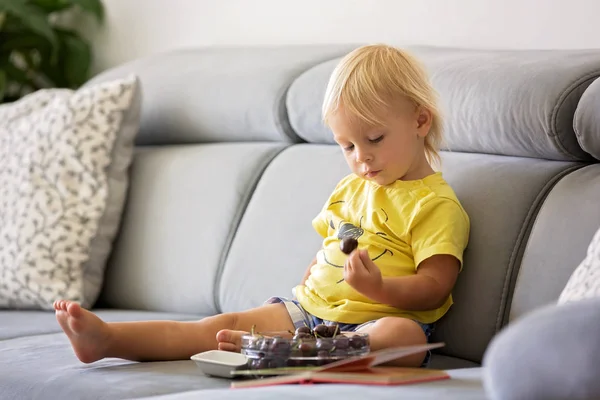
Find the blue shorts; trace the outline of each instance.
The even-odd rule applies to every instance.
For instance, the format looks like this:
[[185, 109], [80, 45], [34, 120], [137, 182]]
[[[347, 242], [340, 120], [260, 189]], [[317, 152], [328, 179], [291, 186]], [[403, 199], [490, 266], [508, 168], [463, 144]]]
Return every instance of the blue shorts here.
[[[297, 300], [292, 300], [282, 297], [271, 297], [264, 303], [268, 304], [283, 303], [285, 306], [296, 329], [303, 326], [307, 326], [312, 329], [319, 324], [331, 325], [337, 322], [324, 320], [311, 314], [304, 309]], [[355, 332], [363, 328], [376, 322], [378, 320], [372, 320], [361, 324], [352, 324], [338, 323], [340, 331], [351, 332]], [[423, 329], [427, 342], [429, 343], [431, 335], [434, 329], [434, 324], [424, 324], [418, 321], [414, 321]], [[428, 367], [431, 356], [431, 352], [429, 350], [421, 366], [424, 367]]]

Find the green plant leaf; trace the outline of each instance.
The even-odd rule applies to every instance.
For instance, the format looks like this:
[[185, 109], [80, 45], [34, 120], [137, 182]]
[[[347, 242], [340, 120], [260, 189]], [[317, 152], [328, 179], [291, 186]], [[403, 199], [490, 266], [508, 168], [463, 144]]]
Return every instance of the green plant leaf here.
[[24, 71], [18, 68], [9, 62], [3, 65], [2, 68], [5, 72], [6, 76], [11, 80], [22, 84], [31, 82], [27, 75]]
[[7, 82], [7, 77], [5, 71], [1, 70], [0, 71], [0, 103], [3, 100], [6, 92]]
[[22, 23], [33, 31], [45, 37], [52, 44], [53, 48], [58, 48], [58, 42], [55, 34], [45, 14], [36, 7], [26, 3], [25, 0], [0, 0], [0, 12], [5, 12], [19, 19]]
[[61, 46], [60, 57], [65, 79], [69, 87], [76, 88], [83, 84], [88, 78], [92, 58], [90, 45], [83, 39], [78, 36], [73, 32], [62, 30], [57, 31]]
[[37, 6], [43, 10], [48, 13], [61, 11], [72, 6], [72, 4], [67, 0], [30, 0], [30, 3]]
[[80, 6], [82, 9], [91, 13], [96, 17], [99, 22], [103, 22], [104, 18], [104, 8], [101, 0], [67, 0], [72, 4]]
[[50, 42], [43, 37], [35, 33], [29, 32], [0, 32], [0, 52], [9, 52], [13, 50], [24, 49], [33, 49], [35, 48], [40, 50], [45, 49], [51, 54], [51, 47]]

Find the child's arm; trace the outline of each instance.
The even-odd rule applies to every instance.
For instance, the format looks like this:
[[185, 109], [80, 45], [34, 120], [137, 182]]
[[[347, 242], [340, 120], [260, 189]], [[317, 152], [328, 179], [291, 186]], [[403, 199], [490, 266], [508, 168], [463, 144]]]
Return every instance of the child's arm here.
[[460, 268], [460, 263], [454, 256], [446, 255], [435, 255], [424, 260], [418, 267], [416, 275], [401, 277], [382, 277], [378, 267], [371, 261], [367, 253], [363, 251], [355, 251], [349, 257], [345, 267], [344, 275], [345, 281], [362, 294], [376, 301], [393, 306], [400, 309], [418, 311], [435, 309], [443, 305], [455, 284]]
[[418, 268], [416, 275], [403, 277], [392, 277], [383, 279], [380, 301], [398, 308], [417, 311], [431, 310], [442, 306], [450, 294], [458, 277], [460, 266], [458, 259], [450, 255], [435, 255], [421, 262]]

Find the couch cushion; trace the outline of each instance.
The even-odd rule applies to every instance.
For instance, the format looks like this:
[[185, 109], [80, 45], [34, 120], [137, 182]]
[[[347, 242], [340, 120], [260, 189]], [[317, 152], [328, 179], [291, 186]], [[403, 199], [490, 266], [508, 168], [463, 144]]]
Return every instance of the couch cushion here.
[[[193, 398], [214, 398], [226, 396], [241, 396], [245, 399], [252, 398], [297, 398], [309, 396], [331, 395], [335, 392], [349, 399], [360, 399], [366, 396], [390, 396], [406, 398], [433, 398], [445, 394], [444, 398], [471, 399], [484, 399], [479, 369], [465, 369], [449, 372], [454, 379], [393, 388], [379, 388], [350, 385], [316, 385], [298, 390], [298, 386], [290, 385], [266, 389], [230, 390], [230, 380], [209, 377], [203, 374], [191, 360], [172, 362], [154, 362], [140, 363], [114, 359], [107, 359], [91, 364], [83, 364], [76, 359], [66, 336], [61, 333], [8, 340], [0, 342], [0, 398], [5, 399], [105, 399], [118, 400], [185, 392], [196, 390]], [[306, 393], [310, 389], [315, 393]]]
[[216, 313], [214, 285], [225, 253], [257, 180], [267, 164], [285, 145], [272, 143], [232, 144], [224, 144], [150, 147], [141, 149], [136, 156], [131, 171], [132, 182], [121, 230], [107, 273], [103, 302], [113, 308], [149, 310], [196, 314], [212, 314]]
[[268, 166], [257, 186], [239, 226], [227, 257], [218, 289], [220, 310], [225, 312], [242, 310], [262, 304], [270, 296], [292, 297], [292, 287], [299, 283], [307, 267], [321, 245], [321, 237], [312, 229], [311, 222], [321, 209], [325, 200], [340, 178], [348, 173], [347, 165], [336, 147], [325, 145], [307, 145], [299, 144], [286, 149]]
[[560, 180], [548, 195], [535, 221], [520, 267], [510, 310], [510, 320], [515, 319], [539, 307], [556, 302], [574, 270], [586, 256], [587, 249], [594, 234], [600, 225], [600, 208], [597, 203], [600, 196], [600, 165], [591, 165], [571, 173]]
[[[479, 363], [489, 341], [504, 323], [504, 313], [511, 291], [510, 273], [517, 268], [530, 225], [544, 195], [557, 177], [577, 164], [522, 158], [444, 152], [442, 173], [455, 190], [471, 219], [471, 237], [465, 256], [464, 269], [459, 278], [454, 295], [455, 304], [447, 316], [437, 325], [433, 340], [447, 342], [447, 347], [440, 349], [443, 354]], [[312, 218], [317, 214], [338, 180], [349, 172], [338, 146], [322, 145], [294, 145], [278, 155], [269, 166], [258, 184], [238, 229], [225, 264], [218, 292], [222, 311], [232, 311], [260, 305], [269, 296], [291, 296], [291, 288], [299, 283], [307, 267], [319, 248], [321, 239], [311, 226]]]
[[[448, 148], [457, 151], [545, 158], [559, 160], [573, 160], [590, 159], [589, 155], [580, 148], [573, 129], [573, 116], [581, 95], [594, 79], [600, 75], [600, 52], [596, 50], [535, 51], [515, 51], [448, 49], [425, 47], [408, 47], [424, 64], [430, 73], [433, 86], [439, 92], [441, 105], [446, 119], [446, 143]], [[334, 143], [330, 131], [321, 123], [321, 106], [328, 79], [339, 59], [334, 59], [314, 67], [297, 78], [288, 91], [287, 102], [290, 121], [293, 128], [305, 140], [316, 143]]]
[[[56, 320], [54, 312], [31, 310], [0, 310], [0, 341], [22, 337], [61, 332], [62, 331]], [[195, 315], [173, 314], [146, 311], [116, 310], [98, 309], [94, 311], [99, 317], [108, 322], [143, 320], [164, 320], [168, 319], [181, 320], [193, 320], [201, 318], [201, 316]]]
[[238, 390], [230, 390], [216, 389], [190, 392], [156, 397], [151, 400], [186, 400], [207, 399], [222, 399], [226, 400], [235, 399], [243, 400], [286, 399], [296, 399], [300, 400], [337, 398], [350, 399], [362, 399], [369, 398], [376, 399], [403, 400], [426, 399], [435, 400], [439, 399], [458, 400], [483, 400], [487, 399], [481, 380], [482, 369], [477, 368], [448, 371], [451, 378], [446, 380], [389, 387], [383, 387], [364, 385], [330, 384], [308, 385], [286, 385]]
[[298, 137], [289, 125], [285, 103], [285, 94], [291, 82], [302, 72], [316, 64], [343, 54], [350, 49], [349, 45], [327, 46], [293, 46], [262, 48], [208, 48], [179, 50], [150, 56], [107, 71], [91, 80], [88, 85], [132, 73], [139, 76], [144, 88], [144, 101], [142, 109], [142, 126], [137, 144], [172, 144], [235, 141], [299, 141]]
[[203, 375], [192, 361], [138, 363], [114, 359], [107, 359], [91, 364], [83, 364], [75, 357], [66, 334], [57, 334], [34, 336], [2, 341], [0, 343], [0, 399], [7, 399], [127, 399], [201, 389], [219, 388], [228, 387], [228, 380], [216, 379]]
[[577, 106], [575, 117], [574, 126], [577, 136], [578, 141], [583, 150], [600, 160], [600, 114], [598, 111], [600, 108], [600, 80], [596, 79], [586, 90], [583, 94]]
[[76, 91], [65, 89], [46, 89], [30, 94], [13, 103], [0, 105], [0, 308], [51, 309], [56, 299], [68, 299], [89, 307], [96, 301], [102, 287], [105, 265], [118, 229], [128, 184], [128, 169], [132, 158], [134, 138], [138, 131], [140, 100], [139, 84], [134, 76], [90, 86]]

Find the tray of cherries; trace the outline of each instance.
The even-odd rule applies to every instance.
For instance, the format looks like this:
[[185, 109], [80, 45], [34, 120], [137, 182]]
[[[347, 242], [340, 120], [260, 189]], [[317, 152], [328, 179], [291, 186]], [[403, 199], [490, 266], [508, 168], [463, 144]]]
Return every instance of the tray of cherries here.
[[345, 332], [340, 332], [338, 324], [330, 325], [321, 324], [312, 329], [306, 326], [298, 328], [295, 332], [275, 332], [270, 334], [250, 332], [242, 337], [241, 353], [248, 358], [247, 368], [251, 370], [291, 367], [307, 367], [320, 366], [346, 358], [367, 354], [370, 350], [369, 336], [365, 333]]

